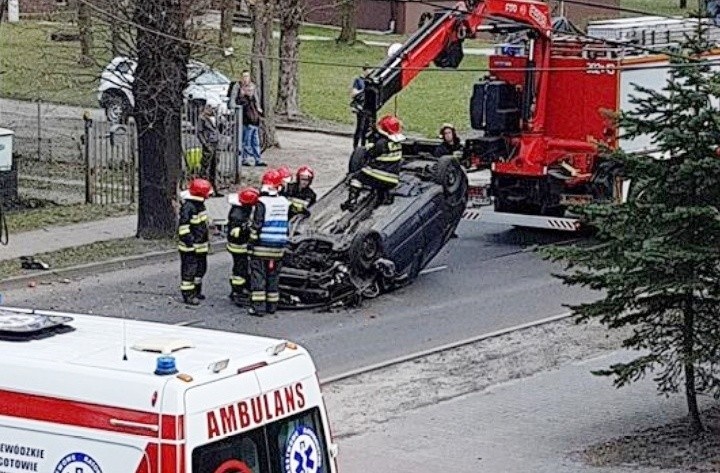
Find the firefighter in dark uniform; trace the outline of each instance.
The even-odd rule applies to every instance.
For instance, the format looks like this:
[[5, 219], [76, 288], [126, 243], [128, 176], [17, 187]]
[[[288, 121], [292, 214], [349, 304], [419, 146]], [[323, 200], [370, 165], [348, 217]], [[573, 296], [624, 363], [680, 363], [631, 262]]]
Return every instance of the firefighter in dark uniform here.
[[251, 304], [248, 309], [248, 314], [260, 316], [264, 312], [271, 314], [275, 313], [279, 300], [279, 276], [280, 264], [284, 254], [284, 249], [288, 240], [289, 220], [289, 202], [286, 197], [278, 195], [283, 182], [282, 176], [277, 170], [269, 170], [262, 176], [262, 185], [259, 200], [256, 205], [252, 220], [254, 233], [251, 237], [250, 254], [250, 266]]
[[363, 185], [369, 186], [377, 192], [377, 205], [390, 205], [393, 201], [391, 192], [399, 183], [399, 175], [402, 159], [402, 142], [406, 139], [402, 132], [402, 124], [396, 116], [386, 115], [379, 120], [376, 127], [379, 138], [367, 150], [368, 164], [362, 168], [350, 182], [350, 190], [348, 200], [341, 205], [343, 209], [353, 210], [361, 189]]
[[202, 293], [202, 279], [207, 270], [207, 257], [209, 250], [209, 237], [208, 216], [204, 202], [213, 192], [212, 184], [208, 180], [197, 178], [190, 181], [188, 189], [181, 194], [182, 202], [179, 214], [179, 224], [178, 229], [180, 258], [181, 262], [181, 292], [184, 303], [191, 305], [197, 305], [206, 298]]
[[311, 187], [314, 177], [314, 170], [310, 167], [305, 165], [298, 168], [296, 175], [296, 180], [287, 185], [286, 190], [286, 195], [290, 202], [291, 206], [291, 215], [301, 214], [306, 215], [310, 214], [308, 208], [315, 204], [317, 197], [316, 193]]
[[250, 239], [252, 212], [259, 199], [259, 190], [249, 187], [227, 197], [231, 207], [228, 215], [227, 238], [227, 249], [233, 259], [232, 274], [230, 279], [231, 291], [230, 298], [235, 304], [240, 305], [247, 299], [249, 283], [249, 266], [248, 243]]

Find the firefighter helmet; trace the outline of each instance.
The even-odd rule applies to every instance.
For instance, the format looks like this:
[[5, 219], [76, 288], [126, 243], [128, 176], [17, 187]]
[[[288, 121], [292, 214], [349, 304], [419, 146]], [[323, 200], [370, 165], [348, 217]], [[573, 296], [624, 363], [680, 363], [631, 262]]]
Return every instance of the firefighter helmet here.
[[259, 196], [259, 192], [256, 188], [250, 187], [242, 189], [238, 192], [238, 201], [243, 205], [250, 206], [254, 206], [258, 202]]
[[274, 169], [270, 169], [263, 174], [261, 182], [263, 187], [267, 187], [277, 189], [282, 185], [283, 181], [282, 175], [279, 171]]
[[404, 141], [405, 137], [402, 133], [402, 123], [396, 116], [390, 115], [386, 115], [377, 122], [377, 129], [379, 133], [387, 137], [394, 142]]
[[191, 196], [200, 197], [206, 199], [213, 193], [213, 189], [212, 185], [208, 180], [200, 178], [196, 178], [191, 180], [188, 186], [188, 190]]
[[287, 166], [283, 165], [278, 168], [278, 172], [279, 172], [282, 178], [282, 183], [286, 184], [290, 182], [292, 178], [292, 173], [291, 169]]
[[308, 179], [311, 184], [314, 178], [314, 171], [310, 166], [304, 165], [299, 167], [296, 174], [296, 180], [299, 181], [302, 179]]

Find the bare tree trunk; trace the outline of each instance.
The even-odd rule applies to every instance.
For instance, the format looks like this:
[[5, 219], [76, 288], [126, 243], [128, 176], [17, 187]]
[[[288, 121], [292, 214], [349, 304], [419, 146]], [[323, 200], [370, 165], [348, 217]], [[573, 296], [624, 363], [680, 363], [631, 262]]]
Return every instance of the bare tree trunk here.
[[84, 1], [77, 1], [77, 17], [81, 51], [80, 52], [80, 62], [85, 65], [89, 65], [92, 64], [93, 32], [92, 34], [91, 14], [89, 6]]
[[236, 0], [222, 0], [221, 7], [221, 18], [219, 42], [221, 47], [226, 48], [230, 47], [232, 44], [232, 36], [233, 22], [235, 11]]
[[687, 7], [687, 0], [680, 0], [679, 8], [680, 7], [682, 9], [686, 9]]
[[[177, 0], [155, 0], [147, 2], [137, 2], [133, 20], [143, 28], [137, 28], [137, 48], [138, 62], [133, 87], [136, 100], [135, 113], [138, 133], [139, 181], [138, 236], [144, 238], [172, 238], [175, 234], [176, 216], [174, 206], [180, 176], [182, 151], [181, 142], [181, 111], [183, 104], [182, 92], [187, 82], [187, 64], [190, 52], [188, 45], [173, 38], [186, 38], [184, 10]], [[153, 34], [156, 30], [164, 35]]]
[[684, 315], [683, 342], [684, 373], [685, 375], [685, 390], [690, 422], [690, 426], [691, 432], [695, 435], [704, 432], [704, 427], [701, 421], [697, 400], [696, 383], [694, 365], [695, 318], [694, 307], [690, 295], [686, 304]]
[[253, 36], [251, 66], [251, 74], [259, 90], [260, 100], [264, 115], [261, 125], [261, 135], [265, 137], [266, 146], [276, 146], [277, 142], [274, 115], [270, 99], [271, 78], [272, 70], [271, 62], [268, 58], [272, 50], [272, 35], [274, 4], [274, 0], [256, 1], [254, 7]]
[[8, 8], [8, 0], [0, 0], [0, 22], [1, 24], [4, 20], [4, 15]]
[[351, 45], [355, 43], [356, 39], [357, 20], [356, 9], [356, 4], [355, 0], [342, 0], [341, 9], [341, 32], [336, 42]]
[[279, 4], [281, 31], [279, 55], [281, 57], [280, 64], [277, 97], [275, 112], [279, 115], [284, 115], [290, 120], [294, 119], [299, 113], [298, 97], [299, 79], [298, 63], [300, 42], [299, 37], [299, 32], [303, 14], [300, 0], [280, 0]]

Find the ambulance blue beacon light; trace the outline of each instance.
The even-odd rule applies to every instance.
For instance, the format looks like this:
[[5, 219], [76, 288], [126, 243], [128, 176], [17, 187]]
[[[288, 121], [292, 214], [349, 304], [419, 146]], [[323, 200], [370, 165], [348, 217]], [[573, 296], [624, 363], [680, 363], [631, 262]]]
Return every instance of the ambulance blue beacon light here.
[[157, 358], [156, 371], [155, 369], [154, 374], [162, 376], [165, 375], [170, 375], [178, 373], [178, 371], [176, 367], [175, 358], [171, 356], [161, 356]]

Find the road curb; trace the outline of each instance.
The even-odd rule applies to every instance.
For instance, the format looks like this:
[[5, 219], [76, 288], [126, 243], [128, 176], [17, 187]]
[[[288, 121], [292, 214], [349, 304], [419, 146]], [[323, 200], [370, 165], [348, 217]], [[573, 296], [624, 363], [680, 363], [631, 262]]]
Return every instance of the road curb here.
[[322, 134], [344, 137], [352, 138], [354, 133], [347, 131], [337, 130], [333, 130], [308, 126], [291, 124], [277, 123], [275, 128], [286, 131], [303, 132]]
[[391, 367], [400, 364], [433, 355], [441, 352], [455, 349], [512, 333], [568, 319], [572, 316], [572, 312], [566, 312], [535, 321], [526, 323], [476, 336], [463, 340], [446, 344], [436, 347], [413, 353], [382, 362], [355, 369], [319, 380], [321, 385], [325, 386], [357, 376]]
[[[96, 262], [62, 268], [25, 275], [12, 277], [0, 280], [0, 291], [4, 291], [26, 287], [31, 281], [39, 285], [45, 282], [58, 282], [64, 279], [69, 279], [94, 275], [125, 269], [130, 269], [172, 260], [177, 258], [177, 250], [173, 249], [142, 254], [129, 257], [122, 257]], [[225, 241], [211, 243], [212, 252], [224, 251], [226, 245]]]

